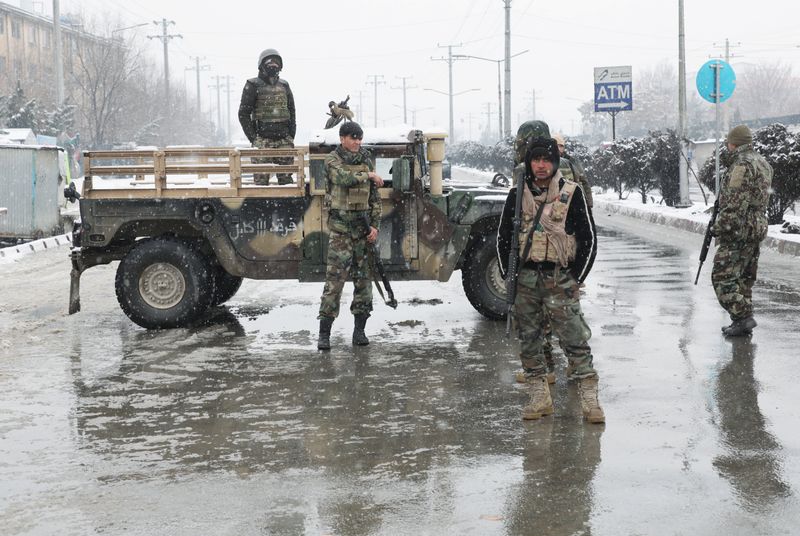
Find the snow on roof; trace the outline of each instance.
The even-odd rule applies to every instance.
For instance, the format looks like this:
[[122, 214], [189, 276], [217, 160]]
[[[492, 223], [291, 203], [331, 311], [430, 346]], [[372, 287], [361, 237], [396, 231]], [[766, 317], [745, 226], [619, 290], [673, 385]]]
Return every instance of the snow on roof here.
[[32, 129], [28, 128], [5, 128], [0, 130], [0, 139], [4, 143], [31, 144], [35, 144], [36, 140], [36, 137]]
[[[364, 130], [364, 144], [397, 144], [409, 142], [409, 134], [416, 129], [408, 124], [398, 124], [392, 126], [376, 128], [367, 127], [361, 126]], [[340, 141], [339, 136], [339, 129], [341, 125], [337, 125], [332, 128], [320, 130], [312, 132], [310, 142], [315, 143], [329, 145], [338, 145]]]

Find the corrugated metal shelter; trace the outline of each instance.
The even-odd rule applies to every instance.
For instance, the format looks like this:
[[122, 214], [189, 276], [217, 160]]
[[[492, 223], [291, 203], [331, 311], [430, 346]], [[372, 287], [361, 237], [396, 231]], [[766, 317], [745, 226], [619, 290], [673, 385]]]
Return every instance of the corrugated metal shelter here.
[[60, 213], [60, 204], [63, 199], [61, 176], [59, 169], [59, 148], [52, 146], [24, 145], [0, 145], [0, 207], [6, 207], [8, 212], [0, 217], [0, 237], [23, 238], [37, 238], [58, 234], [63, 231]]

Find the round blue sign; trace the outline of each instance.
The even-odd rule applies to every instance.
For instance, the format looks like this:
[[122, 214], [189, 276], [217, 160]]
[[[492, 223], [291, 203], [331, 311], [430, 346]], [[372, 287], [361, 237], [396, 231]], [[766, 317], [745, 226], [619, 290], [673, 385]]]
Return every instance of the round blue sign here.
[[[701, 67], [696, 76], [696, 83], [697, 89], [701, 97], [706, 100], [713, 103], [726, 101], [731, 96], [734, 91], [736, 83], [736, 77], [731, 65], [722, 60], [715, 59], [707, 62]], [[717, 102], [715, 93], [716, 83], [716, 71], [719, 70], [719, 99]]]

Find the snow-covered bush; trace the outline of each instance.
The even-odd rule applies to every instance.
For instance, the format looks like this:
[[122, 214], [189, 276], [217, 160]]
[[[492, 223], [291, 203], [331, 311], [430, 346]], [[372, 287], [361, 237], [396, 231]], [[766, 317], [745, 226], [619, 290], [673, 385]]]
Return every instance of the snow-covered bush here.
[[[767, 212], [769, 224], [780, 224], [784, 214], [800, 197], [800, 141], [796, 135], [788, 131], [784, 125], [776, 123], [762, 128], [754, 132], [753, 148], [764, 156], [767, 161], [773, 168], [772, 191]], [[700, 181], [712, 191], [716, 188], [714, 172], [715, 163], [713, 154], [702, 167], [700, 173]], [[727, 173], [727, 166], [731, 157], [723, 140], [720, 145], [720, 176], [723, 180]]]

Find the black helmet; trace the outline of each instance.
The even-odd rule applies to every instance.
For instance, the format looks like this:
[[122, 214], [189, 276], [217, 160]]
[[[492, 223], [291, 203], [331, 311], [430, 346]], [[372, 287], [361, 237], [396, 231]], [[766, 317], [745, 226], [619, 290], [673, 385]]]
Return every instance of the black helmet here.
[[266, 58], [271, 57], [276, 57], [279, 65], [282, 70], [283, 66], [283, 62], [282, 58], [280, 54], [276, 49], [269, 48], [262, 51], [259, 57], [258, 64], [259, 70], [262, 64]]
[[538, 136], [528, 140], [524, 162], [526, 173], [528, 177], [533, 177], [530, 162], [534, 157], [544, 157], [553, 163], [553, 173], [551, 177], [559, 170], [560, 154], [556, 140], [549, 138]]

